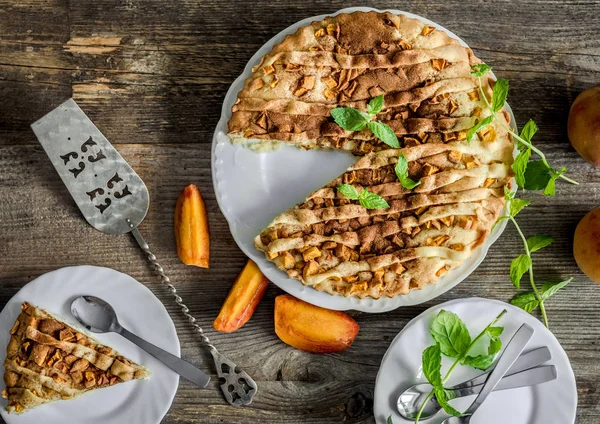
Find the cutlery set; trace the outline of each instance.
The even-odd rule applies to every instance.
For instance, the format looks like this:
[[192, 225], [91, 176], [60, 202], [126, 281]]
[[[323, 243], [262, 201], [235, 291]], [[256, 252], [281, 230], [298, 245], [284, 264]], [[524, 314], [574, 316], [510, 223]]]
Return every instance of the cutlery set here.
[[[478, 395], [470, 407], [459, 417], [449, 417], [441, 424], [468, 424], [475, 413], [492, 391], [506, 390], [537, 385], [557, 379], [557, 372], [554, 365], [542, 365], [552, 359], [548, 346], [534, 349], [522, 354], [524, 350], [534, 333], [534, 328], [524, 323], [514, 335], [502, 353], [493, 369], [474, 378], [446, 389], [449, 393], [449, 399]], [[406, 389], [399, 397], [397, 401], [397, 410], [402, 417], [408, 419], [414, 419], [426, 398], [432, 390], [432, 386], [428, 384], [417, 384]], [[442, 409], [433, 395], [424, 407], [419, 420], [431, 418]]]

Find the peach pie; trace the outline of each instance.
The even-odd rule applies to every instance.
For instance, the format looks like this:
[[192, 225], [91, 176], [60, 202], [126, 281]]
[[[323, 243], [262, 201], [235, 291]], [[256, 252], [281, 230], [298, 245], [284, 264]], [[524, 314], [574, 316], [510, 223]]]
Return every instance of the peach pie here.
[[48, 402], [71, 399], [89, 391], [110, 386], [135, 379], [148, 378], [150, 374], [147, 369], [126, 359], [113, 349], [85, 335], [43, 310], [26, 302], [21, 305], [22, 311], [11, 329], [6, 358], [4, 362], [5, 371], [4, 378], [6, 389], [1, 393], [8, 401], [7, 411], [19, 413]]
[[[467, 132], [492, 113], [486, 103], [490, 101], [494, 81], [485, 75], [480, 90], [478, 79], [471, 75], [471, 66], [482, 63], [471, 50], [441, 31], [416, 19], [390, 13], [356, 12], [327, 18], [300, 29], [272, 49], [253, 70], [233, 107], [228, 129], [231, 142], [257, 148], [284, 143], [308, 149], [319, 148], [345, 150], [362, 157], [339, 177], [307, 197], [305, 201], [276, 217], [255, 239], [255, 245], [280, 269], [304, 284], [328, 293], [360, 297], [391, 297], [421, 288], [462, 264], [487, 237], [504, 207], [504, 191], [512, 179], [513, 141], [505, 129], [511, 118], [504, 108], [497, 113], [497, 119], [467, 140]], [[368, 112], [367, 104], [382, 94], [383, 106], [372, 119], [388, 125], [398, 139], [399, 148], [394, 148], [378, 139], [368, 128], [354, 131], [341, 128], [331, 116], [331, 109], [343, 107]], [[366, 190], [383, 198], [390, 207], [383, 209], [367, 209], [355, 198], [344, 196], [337, 187], [343, 184], [351, 185], [356, 193]], [[420, 184], [409, 189], [396, 177], [395, 168], [401, 156], [407, 159], [407, 176]]]

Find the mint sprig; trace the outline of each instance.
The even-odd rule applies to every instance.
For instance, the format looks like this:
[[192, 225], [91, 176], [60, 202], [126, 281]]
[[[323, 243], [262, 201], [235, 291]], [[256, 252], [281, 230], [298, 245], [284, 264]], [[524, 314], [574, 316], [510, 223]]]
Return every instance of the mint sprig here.
[[[471, 75], [477, 78], [479, 94], [484, 101], [491, 115], [478, 122], [467, 134], [467, 142], [471, 140], [476, 133], [495, 121], [514, 137], [517, 142], [519, 152], [513, 164], [513, 169], [518, 187], [530, 190], [543, 190], [543, 194], [547, 196], [555, 195], [555, 184], [557, 179], [562, 179], [576, 186], [578, 183], [564, 175], [568, 169], [564, 167], [558, 170], [550, 166], [544, 153], [532, 144], [531, 140], [538, 129], [536, 124], [530, 119], [519, 135], [502, 120], [498, 118], [497, 113], [504, 107], [508, 94], [509, 84], [507, 80], [499, 78], [494, 85], [491, 104], [483, 90], [482, 79], [491, 69], [490, 65], [479, 64], [471, 67]], [[539, 156], [539, 161], [529, 162], [533, 152]]]
[[403, 187], [407, 189], [411, 190], [417, 186], [422, 183], [419, 181], [414, 181], [408, 177], [408, 161], [404, 155], [405, 154], [401, 154], [398, 159], [398, 161], [394, 169], [397, 177]]
[[380, 140], [386, 144], [394, 148], [399, 148], [399, 142], [393, 130], [387, 125], [381, 122], [374, 121], [375, 116], [382, 110], [384, 103], [384, 94], [374, 97], [368, 104], [367, 107], [368, 114], [356, 109], [347, 107], [339, 107], [331, 110], [331, 115], [336, 123], [345, 130], [350, 131], [361, 131], [366, 127]]
[[549, 245], [554, 241], [551, 236], [540, 234], [526, 238], [515, 218], [518, 213], [531, 203], [527, 200], [516, 198], [514, 194], [505, 188], [505, 197], [508, 214], [502, 217], [497, 221], [508, 220], [512, 222], [523, 242], [524, 252], [516, 257], [511, 263], [510, 268], [510, 277], [513, 284], [519, 291], [521, 278], [527, 273], [529, 275], [529, 279], [532, 291], [528, 291], [519, 293], [512, 298], [510, 303], [530, 313], [539, 307], [545, 327], [549, 327], [547, 315], [544, 302], [563, 288], [573, 280], [573, 277], [558, 283], [544, 283], [540, 291], [535, 281], [533, 270], [532, 254]]
[[358, 200], [361, 206], [367, 209], [387, 209], [391, 207], [383, 197], [371, 192], [365, 188], [359, 193], [356, 188], [352, 185], [348, 184], [342, 184], [337, 187], [338, 191], [348, 198], [352, 200]]
[[[488, 324], [484, 330], [472, 339], [470, 334], [464, 322], [454, 313], [443, 310], [442, 309], [434, 319], [430, 327], [430, 333], [436, 342], [436, 344], [425, 349], [422, 355], [422, 366], [424, 375], [433, 387], [433, 389], [426, 398], [415, 418], [414, 424], [418, 424], [425, 406], [433, 396], [448, 414], [458, 416], [463, 415], [449, 404], [450, 397], [444, 388], [444, 384], [448, 381], [454, 369], [459, 365], [471, 366], [483, 370], [488, 369], [493, 363], [496, 355], [501, 349], [502, 343], [499, 337], [503, 331], [503, 327], [495, 326], [498, 321], [507, 311], [503, 310], [493, 321]], [[470, 350], [484, 337], [488, 337], [490, 341], [486, 355], [469, 356]], [[442, 378], [441, 370], [442, 355], [456, 359]], [[387, 418], [389, 424], [392, 418]]]

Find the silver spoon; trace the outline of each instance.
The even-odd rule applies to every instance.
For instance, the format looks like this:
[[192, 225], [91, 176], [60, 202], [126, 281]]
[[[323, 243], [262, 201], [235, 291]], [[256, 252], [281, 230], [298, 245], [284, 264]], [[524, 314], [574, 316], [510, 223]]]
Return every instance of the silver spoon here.
[[[536, 379], [530, 380], [531, 376], [525, 377], [526, 373], [522, 372], [538, 366], [552, 359], [550, 350], [544, 346], [527, 352], [523, 354], [518, 358], [498, 385], [494, 391], [510, 389], [542, 383], [548, 381], [544, 378], [550, 378], [551, 374], [547, 370], [545, 374], [535, 373]], [[423, 403], [433, 388], [429, 383], [414, 385], [405, 390], [398, 398], [397, 403], [397, 409], [401, 416], [407, 419], [414, 419], [418, 413]], [[479, 393], [491, 370], [472, 379], [446, 389], [454, 393], [453, 398], [463, 397]], [[431, 418], [442, 409], [434, 396], [429, 399], [422, 412], [420, 420], [425, 420]], [[521, 375], [526, 378], [517, 378], [517, 375]]]
[[91, 296], [80, 296], [73, 300], [71, 304], [71, 313], [77, 320], [81, 324], [87, 329], [95, 333], [115, 332], [121, 335], [166, 365], [181, 376], [193, 383], [203, 388], [207, 386], [210, 381], [210, 377], [204, 372], [193, 365], [170, 353], [146, 341], [122, 327], [118, 321], [117, 316], [112, 306], [105, 301], [97, 297]]
[[516, 360], [524, 349], [534, 333], [534, 329], [527, 324], [523, 324], [512, 337], [507, 346], [501, 354], [496, 366], [492, 371], [478, 396], [468, 409], [459, 417], [452, 416], [443, 421], [442, 424], [469, 424], [473, 415], [484, 402]]

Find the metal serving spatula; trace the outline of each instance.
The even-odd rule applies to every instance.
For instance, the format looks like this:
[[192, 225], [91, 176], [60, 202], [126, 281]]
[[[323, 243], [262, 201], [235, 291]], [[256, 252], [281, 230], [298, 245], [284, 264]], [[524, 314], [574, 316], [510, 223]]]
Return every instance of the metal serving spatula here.
[[257, 384], [245, 371], [236, 371], [237, 365], [218, 352], [217, 348], [211, 343], [180, 297], [138, 229], [147, 212], [149, 204], [149, 192], [141, 179], [79, 107], [73, 99], [69, 99], [58, 107], [31, 125], [35, 134], [88, 223], [98, 230], [108, 234], [124, 234], [130, 232], [145, 253], [165, 285], [205, 345], [209, 348], [214, 360], [217, 373], [221, 381], [220, 386], [227, 401], [232, 405], [246, 405], [251, 403], [257, 391]]

